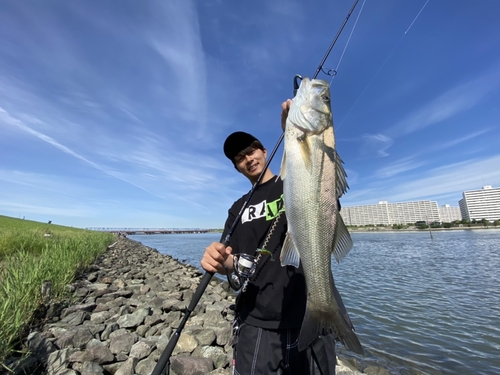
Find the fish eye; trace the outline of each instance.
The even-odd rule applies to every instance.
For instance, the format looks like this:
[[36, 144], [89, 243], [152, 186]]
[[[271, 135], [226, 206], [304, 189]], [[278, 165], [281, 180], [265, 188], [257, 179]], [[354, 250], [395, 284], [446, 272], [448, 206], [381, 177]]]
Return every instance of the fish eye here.
[[321, 98], [323, 101], [328, 102], [330, 101], [330, 98], [326, 95], [322, 95]]

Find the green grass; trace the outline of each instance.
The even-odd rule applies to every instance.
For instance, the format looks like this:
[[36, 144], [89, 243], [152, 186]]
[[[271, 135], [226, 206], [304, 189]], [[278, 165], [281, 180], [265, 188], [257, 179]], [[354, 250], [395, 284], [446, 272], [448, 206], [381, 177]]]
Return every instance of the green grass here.
[[112, 234], [85, 230], [0, 216], [0, 364], [8, 357], [20, 342], [21, 336], [32, 320], [35, 313], [42, 305], [41, 288], [43, 282], [48, 280], [52, 281], [52, 288], [51, 299], [61, 299], [67, 297], [65, 286], [73, 281], [78, 272], [82, 271], [98, 257], [115, 238]]

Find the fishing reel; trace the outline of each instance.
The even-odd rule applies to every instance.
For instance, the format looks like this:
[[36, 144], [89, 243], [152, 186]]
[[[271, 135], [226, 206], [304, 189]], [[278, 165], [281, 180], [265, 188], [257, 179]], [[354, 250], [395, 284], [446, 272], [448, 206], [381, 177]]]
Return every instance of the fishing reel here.
[[250, 278], [255, 272], [257, 265], [257, 257], [251, 255], [245, 254], [234, 254], [233, 257], [233, 272], [227, 274], [228, 283], [233, 290], [237, 291], [243, 287], [243, 291], [246, 291], [246, 286]]

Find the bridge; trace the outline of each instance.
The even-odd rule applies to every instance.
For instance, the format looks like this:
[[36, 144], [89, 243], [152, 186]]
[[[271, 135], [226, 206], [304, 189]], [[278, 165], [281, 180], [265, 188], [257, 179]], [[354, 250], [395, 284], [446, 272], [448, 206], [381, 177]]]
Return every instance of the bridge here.
[[220, 231], [216, 229], [196, 228], [106, 228], [101, 227], [97, 228], [85, 228], [91, 230], [107, 232], [115, 234], [133, 235], [137, 235], [170, 234], [195, 234], [213, 232]]

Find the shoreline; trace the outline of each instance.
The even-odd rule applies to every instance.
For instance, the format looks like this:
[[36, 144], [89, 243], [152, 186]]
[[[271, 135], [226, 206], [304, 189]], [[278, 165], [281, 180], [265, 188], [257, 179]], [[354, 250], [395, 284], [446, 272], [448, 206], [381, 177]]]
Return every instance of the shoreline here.
[[[47, 301], [37, 323], [23, 340], [23, 351], [30, 354], [24, 357], [12, 357], [5, 362], [16, 374], [51, 375], [84, 375], [88, 374], [117, 375], [150, 375], [174, 332], [179, 326], [185, 310], [197, 288], [202, 275], [199, 269], [128, 238], [119, 237], [95, 262], [68, 287], [75, 299], [71, 301]], [[172, 375], [192, 375], [200, 373], [214, 375], [231, 375], [232, 348], [230, 344], [232, 333], [231, 329], [234, 313], [229, 307], [235, 300], [236, 293], [231, 290], [226, 282], [214, 277], [187, 322], [172, 354], [170, 370]], [[347, 375], [369, 374], [390, 375], [385, 368], [363, 363], [342, 354], [337, 359], [337, 373]]]
[[[388, 227], [387, 228], [383, 227], [378, 227], [356, 228], [348, 227], [348, 231], [351, 233], [358, 232], [414, 232], [424, 232], [428, 233], [430, 228], [422, 229], [413, 228], [399, 229], [395, 229]], [[496, 227], [492, 226], [490, 227], [462, 227], [440, 228], [431, 228], [430, 232], [441, 231], [456, 231], [463, 230], [467, 231], [472, 230], [500, 230], [500, 226]]]

